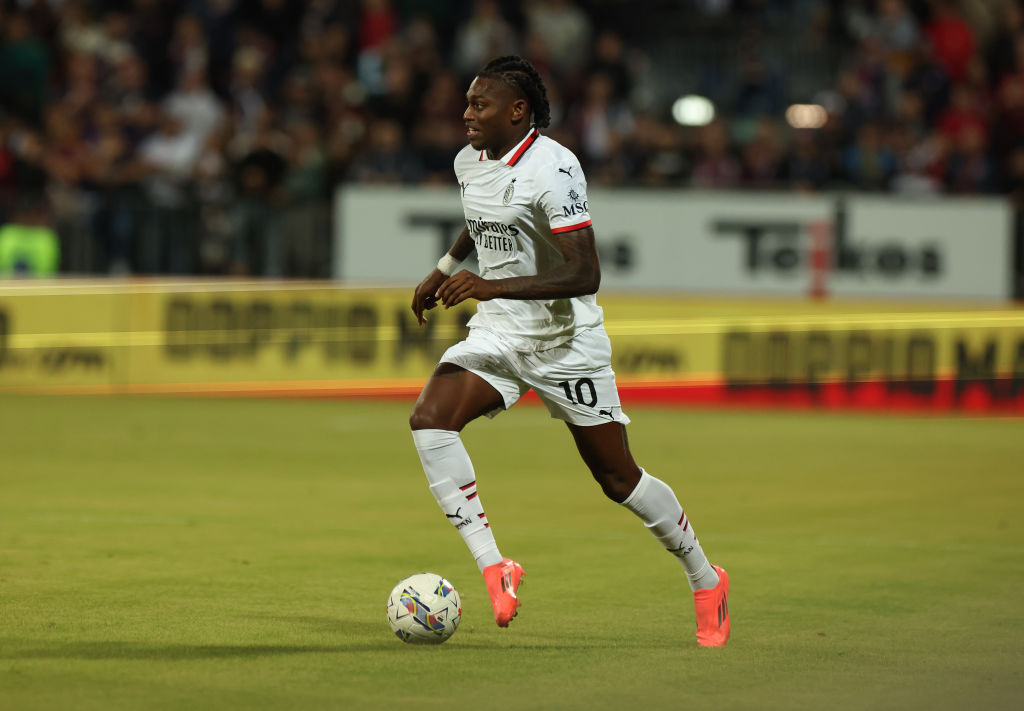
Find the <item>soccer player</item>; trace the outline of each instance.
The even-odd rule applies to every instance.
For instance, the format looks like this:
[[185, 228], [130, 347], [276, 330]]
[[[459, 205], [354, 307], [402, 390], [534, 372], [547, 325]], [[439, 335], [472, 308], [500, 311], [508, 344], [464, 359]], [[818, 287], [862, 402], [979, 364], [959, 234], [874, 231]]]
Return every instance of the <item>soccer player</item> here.
[[[725, 570], [709, 563], [671, 487], [638, 466], [629, 450], [625, 426], [630, 421], [622, 410], [611, 364], [611, 347], [595, 295], [601, 278], [588, 204], [586, 179], [574, 154], [538, 131], [549, 124], [550, 114], [545, 87], [531, 63], [511, 55], [490, 61], [470, 84], [464, 117], [469, 143], [454, 160], [467, 225], [437, 266], [415, 289], [411, 307], [421, 325], [425, 320], [424, 312], [441, 304], [448, 309], [470, 298], [479, 301], [467, 339], [448, 349], [423, 389], [410, 416], [412, 435], [431, 491], [448, 520], [459, 530], [485, 579], [498, 626], [506, 627], [521, 605], [516, 592], [525, 573], [519, 563], [501, 556], [477, 491], [475, 470], [460, 437], [461, 430], [479, 415], [495, 416], [533, 388], [553, 416], [566, 422], [582, 458], [607, 497], [635, 513], [659, 541], [682, 564], [695, 601], [699, 645], [722, 646], [729, 640], [728, 577]], [[475, 249], [481, 274], [456, 268]]]

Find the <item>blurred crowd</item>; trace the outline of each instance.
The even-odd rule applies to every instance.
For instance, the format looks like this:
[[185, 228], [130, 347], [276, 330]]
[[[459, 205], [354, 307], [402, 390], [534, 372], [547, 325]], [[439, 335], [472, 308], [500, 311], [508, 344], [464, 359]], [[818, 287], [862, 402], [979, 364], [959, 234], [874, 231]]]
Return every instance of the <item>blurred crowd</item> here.
[[[330, 273], [330, 196], [340, 182], [452, 185], [451, 159], [466, 142], [461, 119], [465, 88], [478, 67], [494, 56], [518, 52], [532, 61], [545, 78], [554, 120], [548, 133], [578, 153], [592, 185], [815, 190], [841, 188], [906, 193], [1005, 193], [1024, 204], [1024, 3], [1016, 0], [691, 0], [640, 2], [607, 0], [5, 0], [0, 11], [0, 222], [51, 226], [60, 245], [62, 271], [78, 273], [227, 274], [322, 277]], [[717, 113], [707, 126], [684, 126], [673, 120], [666, 85], [672, 44], [705, 46], [715, 45], [697, 57], [693, 91], [713, 99]], [[803, 62], [825, 70], [824, 85], [796, 90], [791, 79], [803, 70], [771, 50], [771, 36], [804, 47]], [[821, 127], [794, 127], [786, 117], [790, 103], [817, 103], [826, 109]]]

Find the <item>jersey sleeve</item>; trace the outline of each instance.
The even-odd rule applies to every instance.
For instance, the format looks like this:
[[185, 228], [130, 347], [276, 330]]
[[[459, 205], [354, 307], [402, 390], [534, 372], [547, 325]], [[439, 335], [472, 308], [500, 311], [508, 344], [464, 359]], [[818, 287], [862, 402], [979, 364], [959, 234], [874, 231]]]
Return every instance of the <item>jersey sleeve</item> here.
[[465, 148], [464, 148], [458, 152], [453, 160], [453, 171], [457, 182], [461, 182], [463, 169]]
[[538, 206], [547, 217], [553, 234], [568, 232], [584, 228], [592, 225], [589, 209], [586, 180], [578, 161], [571, 153], [550, 163], [536, 175], [537, 184]]

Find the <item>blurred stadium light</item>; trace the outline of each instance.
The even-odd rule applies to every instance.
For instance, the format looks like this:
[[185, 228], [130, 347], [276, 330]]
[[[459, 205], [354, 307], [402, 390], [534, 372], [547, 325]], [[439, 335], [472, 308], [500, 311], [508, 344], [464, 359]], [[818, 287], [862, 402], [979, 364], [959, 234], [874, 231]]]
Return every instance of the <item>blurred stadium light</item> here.
[[672, 104], [672, 116], [677, 123], [684, 126], [703, 126], [711, 123], [715, 116], [714, 106], [710, 100], [702, 96], [696, 95], [687, 95], [679, 98]]
[[787, 123], [793, 128], [802, 129], [815, 129], [823, 127], [828, 119], [828, 114], [824, 107], [816, 104], [793, 104], [787, 108], [785, 115]]

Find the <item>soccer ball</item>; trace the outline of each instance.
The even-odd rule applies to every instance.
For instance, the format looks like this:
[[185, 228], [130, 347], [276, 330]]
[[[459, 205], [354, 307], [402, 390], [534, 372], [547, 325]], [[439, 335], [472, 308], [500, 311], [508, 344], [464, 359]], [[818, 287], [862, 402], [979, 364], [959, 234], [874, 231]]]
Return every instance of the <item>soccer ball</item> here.
[[453, 635], [461, 620], [462, 613], [460, 596], [451, 583], [435, 573], [418, 573], [405, 578], [396, 585], [389, 595], [386, 606], [388, 623], [398, 638], [407, 643], [426, 644], [440, 644]]

